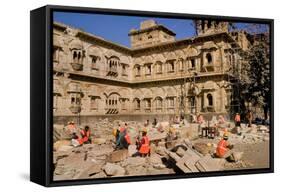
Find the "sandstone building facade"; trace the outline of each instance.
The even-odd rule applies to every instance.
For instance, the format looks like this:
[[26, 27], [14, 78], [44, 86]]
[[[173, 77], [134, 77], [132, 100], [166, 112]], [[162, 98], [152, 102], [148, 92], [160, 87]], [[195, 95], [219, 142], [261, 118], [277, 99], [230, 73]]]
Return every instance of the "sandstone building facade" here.
[[240, 73], [243, 62], [241, 53], [249, 47], [245, 32], [229, 33], [227, 22], [221, 22], [205, 20], [199, 20], [195, 22], [197, 35], [193, 37], [180, 40], [175, 39], [175, 33], [166, 27], [151, 20], [142, 21], [139, 29], [133, 29], [128, 33], [131, 41], [131, 48], [125, 47], [89, 33], [54, 21], [53, 25], [53, 112], [55, 121], [62, 117], [98, 117], [102, 116], [115, 117], [125, 116], [130, 117], [142, 116], [149, 117], [161, 117], [165, 119], [175, 115], [185, 115], [198, 113], [207, 114], [228, 114], [232, 104], [234, 89], [231, 82], [234, 76], [234, 72]]

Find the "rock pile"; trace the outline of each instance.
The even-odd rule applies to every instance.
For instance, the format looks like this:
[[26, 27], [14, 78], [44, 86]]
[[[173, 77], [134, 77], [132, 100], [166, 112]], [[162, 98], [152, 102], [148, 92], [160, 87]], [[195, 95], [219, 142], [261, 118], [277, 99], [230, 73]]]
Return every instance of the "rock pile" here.
[[[116, 120], [111, 122], [107, 119], [103, 119], [90, 126], [94, 143], [81, 146], [75, 148], [70, 145], [70, 139], [62, 125], [54, 125], [54, 151], [53, 155], [54, 173], [54, 180], [88, 179], [95, 178], [143, 175], [153, 175], [179, 173], [188, 173], [201, 172], [218, 171], [228, 169], [238, 166], [242, 167], [246, 166], [241, 159], [243, 153], [235, 152], [229, 161], [235, 162], [231, 164], [224, 159], [215, 158], [211, 155], [214, 151], [219, 138], [212, 140], [214, 143], [202, 142], [198, 137], [198, 124], [190, 124], [187, 126], [170, 126], [178, 133], [170, 140], [168, 139], [170, 129], [168, 123], [158, 124], [155, 128], [147, 126], [148, 132], [148, 136], [150, 139], [151, 155], [146, 157], [135, 157], [136, 151], [135, 139], [143, 126], [142, 124], [134, 121], [126, 122], [128, 125], [128, 134], [130, 135], [132, 143], [127, 150], [114, 150], [112, 130], [122, 124], [122, 121]], [[243, 143], [249, 144], [269, 140], [269, 131], [268, 127], [262, 126], [255, 126], [248, 128], [244, 126], [241, 130], [241, 134], [229, 134], [229, 140], [230, 144]]]

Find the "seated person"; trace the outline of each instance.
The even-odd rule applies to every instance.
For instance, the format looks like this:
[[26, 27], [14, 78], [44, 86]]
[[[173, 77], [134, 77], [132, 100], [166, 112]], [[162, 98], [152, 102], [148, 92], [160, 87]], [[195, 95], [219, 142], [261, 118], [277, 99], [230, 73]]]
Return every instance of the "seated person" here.
[[228, 134], [226, 133], [225, 133], [222, 140], [220, 140], [217, 146], [215, 156], [219, 158], [228, 158], [231, 154], [232, 153], [231, 150], [233, 147], [233, 145], [231, 145], [227, 142], [228, 138]]

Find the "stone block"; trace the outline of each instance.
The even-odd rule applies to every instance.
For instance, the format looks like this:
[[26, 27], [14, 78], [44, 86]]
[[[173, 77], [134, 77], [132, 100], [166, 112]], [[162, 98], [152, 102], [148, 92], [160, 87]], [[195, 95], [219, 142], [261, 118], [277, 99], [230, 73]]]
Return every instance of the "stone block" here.
[[104, 170], [106, 174], [106, 175], [111, 176], [121, 176], [125, 175], [125, 169], [118, 165], [111, 163], [106, 163], [105, 168], [104, 166]]
[[125, 160], [128, 156], [128, 150], [126, 149], [122, 149], [124, 150], [119, 150], [115, 151], [110, 154], [109, 161], [113, 163], [115, 162], [119, 162]]
[[195, 165], [197, 169], [201, 172], [220, 171], [223, 170], [224, 165], [226, 161], [222, 158], [213, 158], [209, 155], [206, 155], [206, 156], [200, 159]]
[[141, 166], [145, 165], [146, 161], [146, 159], [142, 157], [128, 157], [128, 158], [124, 160], [121, 164], [123, 167], [130, 166]]

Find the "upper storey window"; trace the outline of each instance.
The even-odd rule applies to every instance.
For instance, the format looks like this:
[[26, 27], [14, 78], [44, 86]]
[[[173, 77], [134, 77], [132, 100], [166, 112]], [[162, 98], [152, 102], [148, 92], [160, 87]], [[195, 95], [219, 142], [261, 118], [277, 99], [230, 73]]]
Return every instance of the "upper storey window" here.
[[213, 60], [211, 53], [207, 53], [206, 56], [207, 65], [208, 64], [212, 64]]
[[97, 70], [98, 70], [98, 66], [99, 68], [98, 64], [101, 58], [99, 57], [100, 56], [90, 55], [91, 61], [91, 68]]
[[122, 64], [122, 75], [124, 76], [128, 76], [128, 69], [127, 71], [128, 66], [126, 64]]
[[136, 64], [134, 68], [135, 70], [135, 76], [137, 77], [141, 76], [141, 66], [137, 64], [137, 66]]
[[167, 71], [170, 72], [174, 72], [175, 70], [175, 65], [174, 60], [171, 60], [167, 61]]
[[156, 67], [156, 72], [157, 74], [161, 74], [163, 70], [163, 67], [162, 62], [158, 61], [157, 63], [156, 61], [155, 69]]
[[151, 75], [152, 71], [152, 64], [146, 64], [145, 67], [146, 73], [145, 74], [147, 75]]
[[79, 49], [73, 49], [72, 52], [72, 62], [71, 64], [74, 70], [82, 70], [83, 68], [83, 51]]
[[71, 54], [71, 60], [72, 58], [71, 64], [73, 69], [78, 71], [83, 70], [83, 65], [84, 51], [83, 46], [81, 42], [77, 40], [73, 40], [75, 41], [71, 42], [70, 46]]
[[118, 67], [120, 64], [120, 60], [119, 58], [115, 56], [110, 56], [112, 57], [108, 58], [107, 62], [108, 66], [108, 71], [107, 75], [110, 76], [118, 76]]

